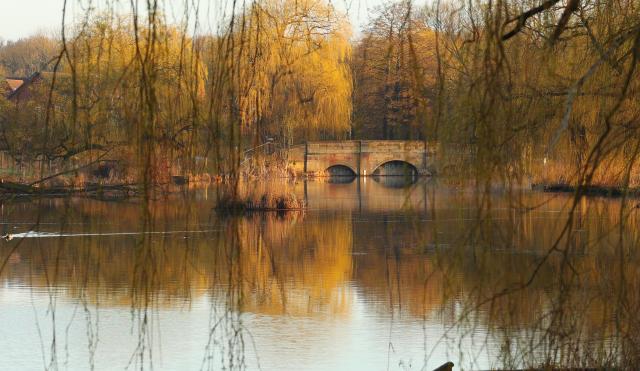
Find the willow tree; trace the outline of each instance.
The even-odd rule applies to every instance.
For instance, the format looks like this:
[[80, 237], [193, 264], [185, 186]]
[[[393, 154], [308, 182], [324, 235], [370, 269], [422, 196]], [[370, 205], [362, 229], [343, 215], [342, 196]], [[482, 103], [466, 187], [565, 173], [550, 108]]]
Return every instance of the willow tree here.
[[235, 99], [231, 104], [231, 110], [237, 110], [237, 120], [243, 135], [252, 137], [253, 145], [261, 144], [268, 138], [276, 138], [285, 143], [320, 137], [344, 137], [348, 134], [351, 111], [351, 81], [348, 60], [350, 54], [349, 29], [345, 18], [330, 5], [320, 1], [282, 1], [260, 1], [252, 3], [232, 26], [231, 33], [222, 49], [230, 50], [235, 69], [234, 92]]
[[[107, 13], [89, 14], [85, 21], [68, 30], [62, 48], [51, 67], [56, 73], [41, 73], [38, 80], [29, 87], [31, 97], [14, 105], [15, 112], [2, 128], [5, 142], [11, 151], [21, 155], [53, 161], [65, 167], [72, 161], [80, 167], [103, 160], [123, 161], [123, 167], [130, 170], [131, 181], [141, 180], [135, 169], [147, 169], [154, 180], [165, 182], [171, 166], [179, 160], [186, 166], [190, 166], [197, 152], [202, 150], [202, 140], [198, 137], [202, 117], [199, 108], [205, 100], [204, 93], [206, 71], [193, 45], [192, 39], [180, 29], [166, 24], [159, 18], [147, 26], [135, 26], [130, 18]], [[153, 155], [147, 164], [139, 163], [136, 154], [144, 142], [153, 148], [147, 148]], [[153, 34], [154, 40], [141, 36]], [[154, 117], [140, 117], [145, 112]], [[30, 140], [20, 140], [25, 134]]]
[[473, 145], [478, 151], [477, 164], [483, 168], [481, 173], [506, 178], [511, 173], [531, 175], [537, 181], [543, 180], [577, 184], [594, 181], [601, 184], [624, 184], [626, 174], [637, 183], [637, 171], [628, 166], [634, 162], [634, 131], [638, 116], [637, 106], [634, 102], [637, 95], [636, 48], [638, 19], [633, 2], [605, 3], [594, 1], [571, 2], [543, 1], [540, 6], [530, 7], [527, 2], [509, 1], [488, 8], [481, 2], [453, 2], [441, 4], [432, 14], [432, 22], [437, 25], [446, 86], [441, 97], [446, 102], [439, 134], [448, 141]]

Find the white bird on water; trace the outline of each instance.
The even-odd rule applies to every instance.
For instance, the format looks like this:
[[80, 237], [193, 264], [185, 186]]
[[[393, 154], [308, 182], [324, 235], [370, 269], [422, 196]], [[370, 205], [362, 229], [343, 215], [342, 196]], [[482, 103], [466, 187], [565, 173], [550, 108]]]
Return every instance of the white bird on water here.
[[97, 237], [108, 236], [118, 236], [141, 235], [154, 235], [158, 234], [162, 235], [177, 234], [183, 234], [183, 238], [188, 238], [189, 234], [205, 233], [214, 232], [217, 230], [182, 230], [180, 231], [157, 231], [135, 232], [123, 232], [101, 233], [58, 233], [46, 232], [30, 231], [22, 233], [7, 233], [1, 236], [4, 240], [9, 241], [15, 238], [41, 238], [64, 237], [82, 237], [93, 236]]
[[41, 237], [39, 238], [46, 237], [58, 237], [65, 236], [65, 235], [58, 233], [41, 232], [33, 231], [27, 231], [29, 232], [21, 233], [7, 233], [3, 235], [1, 237], [7, 241], [10, 241], [15, 238], [32, 238]]

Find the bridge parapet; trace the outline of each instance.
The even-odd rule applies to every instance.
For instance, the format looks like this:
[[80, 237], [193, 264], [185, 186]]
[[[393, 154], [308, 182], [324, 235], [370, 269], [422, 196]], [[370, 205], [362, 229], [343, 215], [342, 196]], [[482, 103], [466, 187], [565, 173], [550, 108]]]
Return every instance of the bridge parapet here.
[[388, 152], [399, 153], [413, 153], [418, 152], [422, 153], [426, 151], [426, 145], [424, 141], [399, 141], [391, 140], [385, 141], [379, 140], [381, 141], [362, 141], [361, 153], [384, 153]]
[[328, 141], [324, 142], [308, 142], [306, 145], [306, 152], [309, 154], [324, 154], [347, 153], [358, 153], [360, 146], [360, 141]]

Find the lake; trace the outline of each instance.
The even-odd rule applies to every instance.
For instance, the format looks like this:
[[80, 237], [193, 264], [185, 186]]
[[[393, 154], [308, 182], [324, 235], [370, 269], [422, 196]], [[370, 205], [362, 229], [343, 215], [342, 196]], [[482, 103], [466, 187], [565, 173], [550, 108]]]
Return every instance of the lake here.
[[493, 188], [485, 191], [426, 179], [407, 186], [393, 179], [362, 178], [348, 182], [309, 181], [248, 183], [242, 186], [252, 192], [292, 192], [309, 203], [306, 211], [222, 215], [214, 211], [217, 188], [189, 190], [145, 204], [138, 200], [112, 202], [75, 198], [3, 201], [1, 211], [2, 228], [15, 238], [0, 242], [0, 255], [5, 263], [0, 280], [0, 369], [112, 370], [117, 369], [196, 370], [239, 369], [260, 370], [429, 370], [451, 360], [459, 370], [547, 365], [582, 366], [636, 364], [640, 325], [636, 315], [640, 302], [637, 218], [634, 209], [620, 209], [623, 200], [595, 198], [573, 203], [573, 196]]

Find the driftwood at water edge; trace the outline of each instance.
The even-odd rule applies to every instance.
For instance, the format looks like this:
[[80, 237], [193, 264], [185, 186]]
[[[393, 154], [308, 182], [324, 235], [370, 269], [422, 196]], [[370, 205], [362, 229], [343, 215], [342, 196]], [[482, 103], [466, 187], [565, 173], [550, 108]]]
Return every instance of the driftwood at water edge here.
[[531, 188], [536, 191], [541, 191], [547, 193], [574, 193], [578, 191], [585, 196], [620, 197], [625, 195], [632, 197], [640, 197], [640, 188], [636, 187], [630, 187], [630, 188], [610, 186], [592, 185], [584, 185], [579, 187], [574, 185], [564, 184], [533, 184]]
[[72, 187], [58, 186], [46, 187], [39, 185], [33, 185], [14, 182], [0, 182], [0, 196], [6, 195], [19, 196], [57, 196], [80, 195], [94, 196], [99, 198], [105, 196], [108, 198], [124, 198], [136, 195], [138, 191], [137, 185], [125, 184], [104, 185], [102, 184], [87, 184], [83, 187]]
[[73, 193], [74, 189], [66, 187], [40, 187], [27, 184], [12, 182], [0, 182], [0, 193], [10, 194], [25, 195], [52, 194], [66, 194]]

